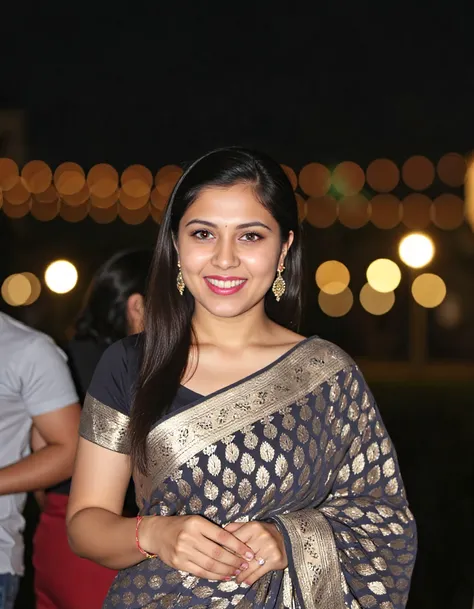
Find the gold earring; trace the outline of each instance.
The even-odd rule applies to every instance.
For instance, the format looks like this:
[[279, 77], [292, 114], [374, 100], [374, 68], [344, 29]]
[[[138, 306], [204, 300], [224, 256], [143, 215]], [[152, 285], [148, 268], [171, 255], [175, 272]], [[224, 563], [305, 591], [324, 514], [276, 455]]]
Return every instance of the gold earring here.
[[272, 290], [278, 303], [285, 292], [286, 288], [286, 282], [282, 276], [282, 272], [286, 269], [282, 266], [278, 269], [277, 276], [274, 281], [272, 286]]
[[176, 282], [177, 288], [181, 296], [184, 294], [185, 286], [185, 284], [184, 279], [182, 274], [180, 262], [178, 262], [178, 267], [179, 271], [178, 273]]

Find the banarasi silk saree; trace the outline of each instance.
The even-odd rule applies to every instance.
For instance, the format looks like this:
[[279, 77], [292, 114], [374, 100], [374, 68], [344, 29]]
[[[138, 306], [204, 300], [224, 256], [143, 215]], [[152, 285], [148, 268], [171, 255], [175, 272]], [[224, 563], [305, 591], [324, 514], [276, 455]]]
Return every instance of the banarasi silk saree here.
[[[199, 515], [221, 526], [234, 521], [256, 520], [274, 522], [284, 538], [289, 564], [285, 570], [269, 572], [251, 586], [230, 581], [208, 581], [170, 567], [155, 557], [119, 572], [104, 603], [106, 609], [236, 608], [243, 609], [348, 609], [364, 608], [398, 609], [406, 606], [417, 545], [415, 521], [409, 510], [395, 452], [372, 395], [357, 365], [339, 347], [317, 337], [306, 339], [270, 365], [232, 385], [168, 413], [152, 429], [147, 440], [151, 474], [134, 476], [141, 515]], [[101, 360], [86, 399], [81, 424], [81, 436], [109, 450], [129, 453], [128, 423], [133, 382], [138, 357], [136, 343], [126, 339], [110, 347]]]

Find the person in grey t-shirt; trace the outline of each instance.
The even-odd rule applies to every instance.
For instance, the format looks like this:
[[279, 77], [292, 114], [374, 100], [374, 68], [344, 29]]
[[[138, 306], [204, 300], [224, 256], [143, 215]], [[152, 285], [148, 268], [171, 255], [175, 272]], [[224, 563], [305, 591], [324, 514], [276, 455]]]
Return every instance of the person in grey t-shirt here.
[[[49, 337], [28, 327], [0, 312], [0, 608], [12, 609], [20, 578], [23, 573], [23, 543], [22, 532], [25, 524], [22, 514], [27, 492], [49, 487], [71, 476], [77, 443], [80, 412], [76, 391], [63, 353]], [[33, 424], [45, 441], [45, 448], [30, 455], [30, 435]]]

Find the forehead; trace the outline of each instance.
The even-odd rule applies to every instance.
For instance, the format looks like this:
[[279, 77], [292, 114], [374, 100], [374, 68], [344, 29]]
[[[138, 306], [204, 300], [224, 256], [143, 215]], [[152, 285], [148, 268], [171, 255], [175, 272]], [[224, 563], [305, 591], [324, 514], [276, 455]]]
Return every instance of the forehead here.
[[218, 223], [237, 224], [254, 220], [277, 224], [269, 212], [260, 202], [256, 196], [253, 187], [244, 183], [225, 188], [213, 187], [204, 189], [186, 211], [181, 222], [189, 222], [193, 217]]

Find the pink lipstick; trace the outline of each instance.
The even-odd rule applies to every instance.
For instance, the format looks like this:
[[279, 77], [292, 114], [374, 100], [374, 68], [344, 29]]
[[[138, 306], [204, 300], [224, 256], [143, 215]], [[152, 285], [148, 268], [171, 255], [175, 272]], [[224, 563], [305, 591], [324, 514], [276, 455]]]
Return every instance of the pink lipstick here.
[[208, 276], [204, 278], [211, 291], [219, 295], [233, 295], [242, 289], [246, 283], [247, 279], [239, 277]]

